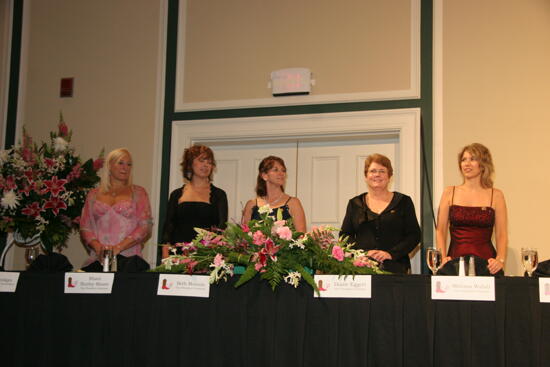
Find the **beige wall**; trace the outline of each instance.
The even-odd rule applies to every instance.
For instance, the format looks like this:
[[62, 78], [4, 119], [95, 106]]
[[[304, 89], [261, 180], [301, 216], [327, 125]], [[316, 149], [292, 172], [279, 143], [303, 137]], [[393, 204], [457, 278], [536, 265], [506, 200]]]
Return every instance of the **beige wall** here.
[[502, 189], [507, 200], [509, 219], [509, 252], [506, 267], [507, 275], [517, 275], [522, 273], [519, 257], [520, 247], [531, 246], [539, 249], [541, 259], [550, 259], [550, 243], [545, 234], [550, 218], [548, 211], [550, 201], [547, 191], [550, 175], [546, 159], [550, 151], [548, 139], [550, 135], [550, 19], [550, 1], [546, 0], [444, 0], [443, 5], [443, 124], [444, 185], [453, 185], [461, 182], [456, 162], [456, 155], [462, 146], [472, 142], [481, 142], [491, 149], [496, 168], [496, 187]]
[[316, 95], [403, 90], [411, 88], [411, 0], [348, 0], [341, 2], [330, 0], [280, 0], [276, 1], [254, 0], [187, 0], [179, 2], [185, 7], [181, 23], [184, 27], [184, 60], [179, 61], [185, 80], [182, 102], [202, 102], [265, 98], [271, 97], [271, 90], [266, 87], [272, 71], [292, 67], [306, 67], [310, 69], [316, 82], [312, 93]]
[[[63, 111], [67, 123], [73, 131], [73, 144], [83, 158], [96, 157], [102, 148], [107, 152], [121, 146], [127, 147], [133, 154], [134, 166], [134, 182], [145, 187], [149, 193], [155, 179], [152, 174], [155, 143], [155, 120], [157, 116], [157, 83], [159, 44], [160, 1], [140, 0], [50, 0], [46, 1], [24, 1], [28, 8], [26, 29], [28, 29], [27, 59], [23, 61], [22, 71], [26, 76], [21, 115], [26, 128], [37, 140], [47, 138], [50, 131], [56, 129], [59, 110]], [[80, 267], [86, 255], [76, 235], [70, 242], [66, 252], [75, 267]], [[74, 98], [59, 98], [59, 86], [61, 77], [75, 77]], [[21, 268], [22, 255], [18, 254], [14, 257]]]

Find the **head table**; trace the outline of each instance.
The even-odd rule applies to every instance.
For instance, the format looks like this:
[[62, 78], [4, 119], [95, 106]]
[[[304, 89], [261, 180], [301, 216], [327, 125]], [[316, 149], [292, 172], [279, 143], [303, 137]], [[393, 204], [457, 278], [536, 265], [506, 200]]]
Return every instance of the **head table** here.
[[431, 301], [430, 276], [419, 275], [405, 276], [381, 275], [372, 277], [372, 299], [314, 299], [311, 287], [304, 283], [296, 289], [283, 283], [274, 293], [265, 282], [255, 279], [237, 289], [232, 286], [234, 280], [211, 287], [209, 298], [157, 296], [158, 273], [116, 274], [111, 295], [64, 294], [64, 274], [21, 273], [17, 290], [13, 293], [0, 293], [0, 313], [3, 317], [0, 332], [0, 360], [2, 366], [221, 366], [446, 366], [550, 366], [550, 303], [539, 303], [538, 279], [507, 277], [496, 278], [496, 302], [464, 301]]

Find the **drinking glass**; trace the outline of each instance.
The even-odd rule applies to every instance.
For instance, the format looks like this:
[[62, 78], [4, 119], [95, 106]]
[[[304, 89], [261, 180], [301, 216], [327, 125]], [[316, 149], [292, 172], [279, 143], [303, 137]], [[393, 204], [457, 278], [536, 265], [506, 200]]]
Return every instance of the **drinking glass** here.
[[523, 266], [529, 277], [531, 277], [533, 272], [535, 271], [538, 265], [538, 254], [537, 249], [533, 248], [522, 248], [521, 251], [521, 257]]
[[107, 272], [111, 271], [113, 258], [113, 251], [112, 247], [106, 245], [103, 249], [103, 272]]
[[442, 263], [442, 255], [440, 251], [438, 249], [434, 248], [428, 248], [427, 252], [426, 253], [426, 258], [427, 264], [433, 275], [436, 275]]

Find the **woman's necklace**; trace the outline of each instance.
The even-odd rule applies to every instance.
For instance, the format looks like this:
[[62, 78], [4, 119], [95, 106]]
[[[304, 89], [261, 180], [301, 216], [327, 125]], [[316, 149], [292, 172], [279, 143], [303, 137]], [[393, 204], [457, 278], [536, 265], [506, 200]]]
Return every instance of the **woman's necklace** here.
[[265, 196], [264, 201], [270, 206], [271, 206], [276, 203], [280, 200], [284, 193], [285, 192], [281, 192], [281, 193], [278, 197], [273, 200], [269, 201], [267, 196]]

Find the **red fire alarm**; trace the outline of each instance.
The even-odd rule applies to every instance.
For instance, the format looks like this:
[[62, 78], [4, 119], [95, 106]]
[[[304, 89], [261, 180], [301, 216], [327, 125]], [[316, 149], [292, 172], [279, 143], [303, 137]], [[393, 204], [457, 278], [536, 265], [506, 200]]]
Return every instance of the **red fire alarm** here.
[[65, 97], [72, 97], [73, 95], [74, 78], [70, 77], [72, 78], [63, 78], [61, 79], [60, 88], [60, 97], [64, 98]]

